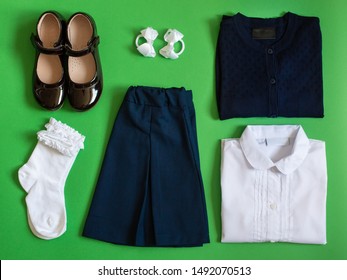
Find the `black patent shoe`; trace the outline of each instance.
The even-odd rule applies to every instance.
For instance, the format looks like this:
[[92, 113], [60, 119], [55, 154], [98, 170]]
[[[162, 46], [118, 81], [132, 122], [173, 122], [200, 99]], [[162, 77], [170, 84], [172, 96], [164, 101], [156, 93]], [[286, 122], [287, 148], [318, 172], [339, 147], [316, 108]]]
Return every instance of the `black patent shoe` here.
[[37, 34], [32, 34], [31, 39], [33, 44], [36, 49], [36, 54], [35, 65], [33, 73], [33, 89], [34, 95], [38, 103], [43, 107], [49, 110], [57, 110], [63, 105], [65, 94], [64, 59], [64, 37], [65, 24], [62, 18], [58, 13], [51, 11], [47, 11], [40, 16], [37, 25]]
[[68, 56], [67, 61], [67, 69], [68, 73], [67, 78], [67, 90], [68, 98], [72, 107], [80, 111], [84, 111], [89, 109], [96, 105], [102, 92], [102, 70], [98, 50], [99, 38], [97, 35], [95, 22], [91, 16], [87, 14], [79, 12], [71, 16], [67, 24], [66, 55]]

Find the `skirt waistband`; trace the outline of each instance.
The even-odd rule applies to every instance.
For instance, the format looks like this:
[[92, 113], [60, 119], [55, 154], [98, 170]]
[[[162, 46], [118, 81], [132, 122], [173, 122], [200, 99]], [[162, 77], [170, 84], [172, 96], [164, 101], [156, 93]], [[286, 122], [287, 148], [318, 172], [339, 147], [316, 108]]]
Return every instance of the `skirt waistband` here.
[[192, 90], [187, 90], [183, 87], [179, 88], [161, 88], [157, 87], [137, 86], [130, 86], [127, 92], [124, 100], [135, 103], [140, 104], [159, 107], [172, 106], [183, 108], [189, 107], [193, 107], [192, 94]]

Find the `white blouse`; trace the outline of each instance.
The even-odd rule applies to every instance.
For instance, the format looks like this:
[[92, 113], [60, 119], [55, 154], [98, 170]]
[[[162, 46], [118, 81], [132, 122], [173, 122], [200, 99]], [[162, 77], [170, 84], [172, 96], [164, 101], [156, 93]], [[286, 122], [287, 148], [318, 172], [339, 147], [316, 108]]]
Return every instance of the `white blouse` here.
[[223, 139], [221, 145], [222, 158], [221, 163], [222, 213], [222, 242], [286, 242], [320, 244], [326, 244], [326, 208], [327, 174], [325, 146], [325, 142], [317, 140], [308, 139], [302, 127], [298, 125], [275, 125], [263, 126], [247, 126], [240, 139]]

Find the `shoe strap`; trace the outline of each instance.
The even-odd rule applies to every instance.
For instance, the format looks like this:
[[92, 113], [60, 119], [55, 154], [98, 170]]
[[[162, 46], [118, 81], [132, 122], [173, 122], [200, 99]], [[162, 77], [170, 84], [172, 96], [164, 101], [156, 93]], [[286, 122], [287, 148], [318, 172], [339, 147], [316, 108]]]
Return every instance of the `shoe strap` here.
[[59, 42], [56, 43], [53, 48], [47, 48], [43, 46], [41, 41], [37, 35], [32, 34], [31, 36], [31, 40], [35, 48], [41, 53], [52, 55], [60, 55], [64, 53], [64, 46]]
[[66, 55], [70, 56], [77, 57], [83, 56], [94, 51], [99, 43], [100, 41], [99, 36], [97, 36], [88, 42], [88, 43], [87, 47], [81, 50], [73, 50], [70, 44], [65, 44]]

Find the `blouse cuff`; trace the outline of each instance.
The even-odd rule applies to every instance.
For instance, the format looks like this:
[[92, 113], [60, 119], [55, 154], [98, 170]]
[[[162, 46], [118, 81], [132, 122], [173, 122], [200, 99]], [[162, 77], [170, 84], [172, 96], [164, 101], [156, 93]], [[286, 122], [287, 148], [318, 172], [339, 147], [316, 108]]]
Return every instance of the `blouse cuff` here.
[[85, 137], [77, 131], [69, 126], [61, 122], [54, 119], [55, 118], [50, 118], [50, 122], [45, 125], [46, 129], [38, 132], [38, 140], [44, 144], [54, 149], [67, 156], [71, 157], [77, 155], [80, 149], [84, 149], [84, 143]]

